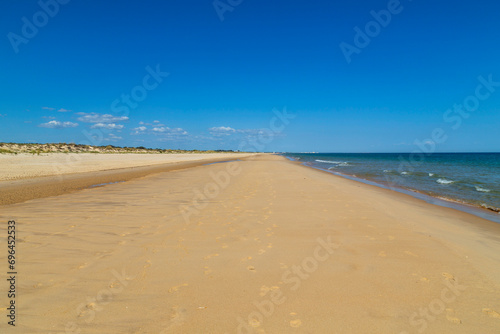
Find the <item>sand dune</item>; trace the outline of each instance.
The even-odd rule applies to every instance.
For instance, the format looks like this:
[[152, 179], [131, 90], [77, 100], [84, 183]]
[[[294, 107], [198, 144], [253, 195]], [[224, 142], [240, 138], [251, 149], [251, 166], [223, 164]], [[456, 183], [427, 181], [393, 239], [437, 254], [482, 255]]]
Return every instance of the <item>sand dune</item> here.
[[[16, 219], [19, 235], [19, 290], [17, 331], [21, 333], [136, 333], [486, 333], [498, 333], [500, 329], [500, 226], [465, 213], [432, 205], [408, 196], [348, 180], [290, 162], [281, 157], [265, 155], [230, 163], [220, 163], [155, 174], [121, 183], [1, 207], [1, 221]], [[4, 250], [0, 255], [0, 263], [7, 263]], [[6, 225], [2, 223], [0, 236], [6, 236]], [[6, 291], [6, 281], [1, 280], [0, 291]]]

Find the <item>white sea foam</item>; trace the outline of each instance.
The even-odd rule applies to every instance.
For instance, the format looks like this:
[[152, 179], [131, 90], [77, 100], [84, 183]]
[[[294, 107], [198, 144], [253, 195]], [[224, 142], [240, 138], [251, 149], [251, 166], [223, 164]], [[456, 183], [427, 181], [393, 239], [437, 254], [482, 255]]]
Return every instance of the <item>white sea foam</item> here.
[[429, 177], [431, 177], [435, 175], [434, 173], [428, 173]]
[[401, 172], [402, 175], [407, 175], [410, 173], [406, 172]]
[[340, 164], [343, 162], [336, 161], [320, 160], [316, 160], [314, 161], [325, 163]]
[[336, 161], [320, 160], [314, 160], [317, 162], [325, 163], [334, 164], [338, 166], [349, 166], [351, 165], [347, 162]]
[[479, 192], [488, 192], [492, 191], [490, 189], [482, 188], [478, 186], [475, 186], [476, 190]]
[[450, 184], [455, 182], [456, 181], [450, 180], [448, 180], [443, 178], [439, 178], [436, 182], [442, 184]]

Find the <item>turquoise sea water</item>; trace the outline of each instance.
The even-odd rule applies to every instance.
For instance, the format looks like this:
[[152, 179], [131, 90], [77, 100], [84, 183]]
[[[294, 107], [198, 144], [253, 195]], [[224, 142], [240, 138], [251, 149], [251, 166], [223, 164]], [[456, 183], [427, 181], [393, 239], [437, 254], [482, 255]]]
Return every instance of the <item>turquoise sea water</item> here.
[[481, 208], [496, 221], [500, 221], [500, 153], [437, 153], [426, 155], [422, 154], [418, 155], [391, 153], [356, 154], [344, 153], [331, 153], [311, 154], [287, 153], [283, 155], [302, 162], [306, 165], [349, 177], [374, 182], [382, 186], [426, 195], [452, 203]]

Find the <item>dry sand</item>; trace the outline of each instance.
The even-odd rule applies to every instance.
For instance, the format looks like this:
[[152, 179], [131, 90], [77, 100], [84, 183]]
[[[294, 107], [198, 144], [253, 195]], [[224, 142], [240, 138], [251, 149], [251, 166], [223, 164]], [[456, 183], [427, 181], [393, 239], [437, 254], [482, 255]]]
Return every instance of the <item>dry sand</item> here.
[[103, 154], [81, 153], [50, 153], [38, 155], [22, 153], [17, 155], [9, 154], [0, 154], [0, 181], [24, 179], [45, 176], [61, 175], [117, 169], [144, 166], [148, 166], [169, 163], [216, 159], [232, 159], [252, 155], [243, 153], [216, 153], [194, 154]]
[[[281, 157], [266, 155], [231, 163], [221, 163], [154, 174], [121, 183], [1, 207], [0, 237], [4, 240], [9, 218], [17, 221], [18, 287], [16, 333], [110, 333], [464, 333], [500, 333], [500, 225], [462, 212], [429, 204], [406, 195], [348, 180], [290, 162]], [[7, 282], [2, 279], [0, 285], [2, 305], [6, 305]], [[6, 272], [6, 246], [0, 254], [1, 272]], [[0, 332], [6, 328], [6, 309], [1, 310]]]

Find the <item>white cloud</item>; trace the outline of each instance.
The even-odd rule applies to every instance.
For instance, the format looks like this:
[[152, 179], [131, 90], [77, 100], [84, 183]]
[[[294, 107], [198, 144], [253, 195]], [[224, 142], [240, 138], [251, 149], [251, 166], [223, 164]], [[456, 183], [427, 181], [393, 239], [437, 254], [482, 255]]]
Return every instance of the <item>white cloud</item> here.
[[244, 140], [242, 139], [251, 140], [260, 137], [268, 138], [270, 136], [274, 138], [280, 137], [284, 137], [284, 134], [280, 133], [274, 133], [268, 129], [235, 129], [230, 127], [224, 126], [220, 126], [218, 127], [214, 127], [207, 129], [210, 133], [211, 137], [206, 138], [212, 140], [217, 140], [219, 141], [228, 139], [237, 140]]
[[188, 132], [181, 128], [174, 128], [172, 129], [168, 127], [156, 127], [151, 130], [154, 132], [159, 133], [163, 133], [179, 135], [187, 135], [188, 133]]
[[51, 111], [55, 110], [55, 108], [49, 107], [42, 107], [42, 109], [46, 110], [50, 110]]
[[82, 113], [76, 113], [81, 116], [78, 119], [79, 121], [89, 123], [110, 123], [114, 122], [125, 121], [129, 119], [129, 117], [125, 116], [114, 116], [110, 114], [87, 113], [80, 112]]
[[107, 136], [109, 137], [105, 139], [107, 140], [112, 141], [117, 141], [122, 139], [124, 138], [115, 135], [111, 133]]
[[56, 111], [61, 112], [70, 112], [73, 110], [69, 110], [64, 108], [60, 108], [60, 109]]
[[97, 128], [103, 128], [111, 130], [118, 130], [123, 129], [124, 126], [119, 124], [111, 123], [107, 124], [103, 123], [97, 123], [91, 126], [92, 129]]
[[221, 126], [219, 127], [213, 127], [209, 129], [210, 133], [214, 136], [225, 136], [230, 135], [237, 132], [238, 131], [230, 127]]
[[141, 126], [133, 129], [133, 131], [131, 134], [135, 135], [142, 134], [153, 134], [158, 137], [159, 142], [160, 141], [173, 140], [185, 138], [190, 134], [187, 131], [181, 128], [171, 128], [163, 126], [157, 126], [148, 129], [146, 126]]
[[137, 124], [142, 125], [143, 125], [155, 127], [162, 127], [166, 126], [159, 121], [159, 120], [154, 120], [154, 121], [150, 123], [142, 121], [141, 121]]
[[77, 123], [67, 122], [63, 122], [52, 120], [54, 121], [48, 121], [50, 122], [40, 124], [39, 127], [52, 128], [70, 128], [78, 126], [78, 124]]
[[265, 130], [259, 129], [236, 129], [229, 127], [221, 126], [219, 127], [215, 127], [209, 128], [209, 132], [214, 136], [225, 136], [234, 134], [253, 135], [263, 134]]
[[135, 131], [131, 134], [143, 134], [147, 129], [147, 127], [143, 126], [139, 126], [141, 127], [137, 127], [132, 130]]

